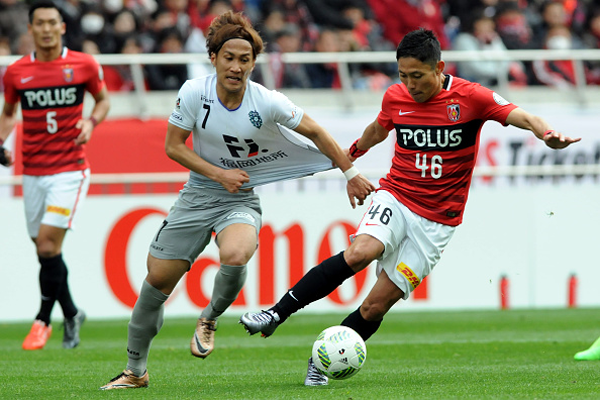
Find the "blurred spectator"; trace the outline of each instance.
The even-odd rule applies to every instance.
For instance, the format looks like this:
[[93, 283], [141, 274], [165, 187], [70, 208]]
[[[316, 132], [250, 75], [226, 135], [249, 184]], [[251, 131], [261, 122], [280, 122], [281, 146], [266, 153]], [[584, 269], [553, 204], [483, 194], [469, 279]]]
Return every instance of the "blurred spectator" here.
[[600, 49], [600, 3], [599, 5], [590, 9], [588, 15], [585, 25], [585, 33], [583, 39], [585, 47], [591, 49]]
[[[0, 36], [9, 38], [11, 43], [16, 43], [19, 38], [22, 34], [27, 33], [28, 17], [28, 6], [24, 1], [16, 0], [0, 0]], [[13, 53], [16, 49], [12, 47]]]
[[[571, 88], [576, 84], [574, 64], [572, 60], [535, 60], [533, 63], [533, 70], [538, 81], [543, 84], [561, 89]], [[549, 29], [546, 35], [544, 46], [545, 49], [554, 50], [568, 50], [573, 48], [573, 42], [571, 30], [566, 26], [557, 25]], [[586, 68], [584, 68], [584, 79], [588, 82], [597, 84], [597, 78]]]
[[263, 22], [257, 25], [258, 30], [266, 43], [268, 53], [269, 49], [269, 42], [274, 41], [276, 33], [282, 29], [287, 24], [294, 24], [300, 28], [302, 41], [301, 47], [302, 51], [312, 51], [319, 34], [318, 28], [315, 23], [306, 5], [300, 0], [273, 0], [269, 1], [264, 1], [262, 10], [263, 18]]
[[270, 52], [274, 51], [275, 42], [277, 34], [283, 30], [286, 24], [285, 16], [283, 8], [276, 6], [271, 6], [269, 10], [260, 26], [260, 34], [264, 42], [266, 52]]
[[63, 44], [73, 50], [82, 51], [82, 45], [86, 35], [85, 34], [82, 29], [81, 22], [80, 22], [83, 15], [88, 9], [88, 3], [78, 0], [55, 0], [55, 2], [60, 8], [62, 16], [66, 26], [66, 32], [63, 36]]
[[116, 48], [115, 39], [112, 27], [105, 19], [104, 15], [99, 7], [90, 7], [81, 17], [80, 25], [84, 35], [80, 39], [81, 41], [79, 47], [82, 48], [83, 39], [89, 39], [94, 41], [98, 46], [100, 53], [107, 54], [116, 53]]
[[14, 54], [22, 55], [26, 55], [31, 53], [35, 50], [35, 46], [32, 35], [27, 32], [20, 34], [17, 40], [16, 46], [16, 50]]
[[122, 47], [125, 40], [133, 34], [140, 31], [140, 30], [136, 16], [131, 10], [123, 9], [114, 15], [112, 22], [115, 44], [115, 52], [118, 53]]
[[[184, 45], [184, 52], [198, 54], [198, 57], [208, 61], [206, 46], [206, 38], [201, 29], [194, 26]], [[209, 74], [213, 72], [213, 68], [211, 64], [207, 62], [196, 62], [188, 64], [188, 75], [189, 79], [195, 79]]]
[[[498, 5], [495, 19], [496, 25], [496, 29], [504, 44], [508, 50], [521, 50], [532, 49], [536, 47], [533, 38], [533, 32], [526, 15], [525, 11], [519, 5], [519, 1], [501, 1]], [[524, 61], [523, 64], [527, 78], [527, 84], [534, 84], [538, 82], [535, 77], [531, 61]]]
[[[321, 63], [319, 64], [306, 64], [306, 69], [311, 81], [311, 86], [316, 89], [329, 88], [339, 89], [341, 85], [339, 76], [337, 63]], [[320, 32], [314, 50], [317, 52], [340, 52], [340, 40], [338, 31], [331, 28], [323, 28]]]
[[101, 53], [98, 46], [96, 42], [90, 39], [84, 39], [82, 43], [82, 52], [93, 55], [97, 55]]
[[440, 1], [436, 0], [368, 0], [368, 3], [375, 15], [376, 19], [383, 27], [384, 36], [392, 43], [396, 46], [407, 33], [421, 27], [433, 31], [440, 41], [442, 50], [450, 49], [450, 42], [445, 31], [445, 26]]
[[525, 14], [516, 1], [506, 1], [500, 3], [495, 19], [496, 23], [496, 28], [505, 45], [509, 50], [522, 49], [528, 49], [535, 48], [532, 29]]
[[191, 29], [191, 20], [188, 14], [188, 0], [161, 0], [161, 7], [157, 10], [153, 16], [154, 22], [153, 31], [157, 37], [165, 28], [176, 28], [178, 31], [183, 41], [185, 41], [190, 33]]
[[302, 40], [300, 29], [295, 25], [291, 24], [287, 24], [277, 33], [275, 41], [272, 47], [271, 57], [269, 58], [270, 66], [275, 82], [275, 88], [311, 88], [312, 84], [306, 68], [305, 64], [289, 63], [282, 63], [279, 55], [286, 53], [299, 52]]
[[[583, 43], [585, 48], [592, 49], [600, 49], [600, 5], [590, 8], [584, 27]], [[600, 61], [588, 61], [587, 65], [593, 78], [592, 79], [596, 84], [600, 84]]]
[[[162, 64], [160, 65], [147, 65], [146, 68], [148, 83], [150, 90], [178, 90], [188, 78], [187, 66], [184, 64]], [[179, 30], [175, 27], [165, 29], [160, 33], [155, 51], [157, 53], [167, 54], [172, 53], [182, 53], [184, 45], [182, 36]]]
[[[497, 33], [495, 29], [495, 21], [490, 17], [486, 16], [483, 10], [474, 12], [470, 20], [463, 23], [463, 31], [457, 35], [453, 43], [453, 50], [472, 51], [507, 51], [506, 47]], [[457, 74], [462, 78], [479, 83], [485, 87], [494, 86], [498, 84], [498, 78], [502, 76], [508, 81], [509, 62], [491, 60], [489, 61], [463, 61], [457, 63]]]
[[[6, 36], [0, 36], [0, 56], [8, 56], [12, 54], [12, 52], [10, 46], [10, 39]], [[0, 93], [4, 93], [3, 78], [5, 73], [7, 68], [8, 67], [4, 65], [0, 65]]]
[[342, 9], [342, 14], [352, 23], [352, 27], [351, 31], [358, 46], [356, 50], [366, 51], [370, 50], [379, 51], [395, 50], [397, 45], [390, 42], [383, 37], [383, 32], [381, 27], [373, 18], [372, 12], [370, 12], [368, 6], [362, 6], [354, 2], [348, 2]]
[[569, 14], [563, 1], [553, 0], [554, 1], [549, 1], [543, 4], [541, 10], [541, 22], [540, 26], [536, 28], [535, 43], [535, 48], [544, 48], [544, 46], [547, 34], [552, 28], [561, 26], [566, 27], [571, 31], [573, 44], [573, 48], [581, 48], [582, 46], [580, 39], [574, 35], [571, 29], [571, 17]]
[[[334, 28], [352, 30], [354, 26], [353, 22], [340, 12], [348, 5], [358, 6], [361, 2], [358, 0], [304, 0], [309, 12], [312, 16], [315, 23], [320, 26], [332, 27]], [[363, 3], [365, 7], [367, 6]]]

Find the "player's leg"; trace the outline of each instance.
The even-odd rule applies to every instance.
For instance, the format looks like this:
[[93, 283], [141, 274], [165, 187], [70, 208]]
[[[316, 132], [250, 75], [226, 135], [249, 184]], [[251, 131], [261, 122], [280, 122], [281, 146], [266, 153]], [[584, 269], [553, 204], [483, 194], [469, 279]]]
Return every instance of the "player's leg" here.
[[347, 250], [327, 259], [309, 271], [280, 299], [278, 303], [268, 310], [258, 313], [245, 313], [240, 319], [240, 323], [244, 325], [249, 334], [254, 334], [260, 331], [264, 337], [270, 336], [278, 326], [282, 323], [291, 315], [307, 305], [326, 296], [332, 292], [347, 279], [368, 266], [374, 260], [382, 254], [384, 250], [383, 243], [370, 235], [360, 234], [353, 242]]
[[389, 278], [384, 269], [379, 275], [375, 284], [359, 308], [350, 314], [342, 321], [341, 325], [347, 326], [353, 329], [366, 341], [379, 329], [384, 316], [390, 309], [395, 304], [405, 296], [404, 292], [393, 282]]
[[[38, 213], [41, 217], [37, 230], [37, 235], [32, 235], [36, 248], [41, 267], [40, 274], [40, 284], [42, 292], [42, 303], [38, 319], [49, 319], [54, 304], [57, 299], [61, 306], [65, 319], [64, 325], [63, 348], [75, 348], [79, 343], [79, 331], [85, 318], [85, 313], [77, 308], [72, 298], [68, 282], [68, 269], [62, 256], [62, 247], [67, 230], [74, 227], [74, 221], [84, 201], [89, 185], [89, 170], [64, 173], [37, 178], [34, 185], [28, 184], [28, 198], [31, 194], [31, 187], [39, 195], [43, 195], [43, 211], [34, 209], [29, 212], [33, 214]], [[30, 233], [37, 228], [32, 225]], [[30, 205], [26, 199], [26, 208]]]
[[[38, 277], [41, 297], [40, 308], [32, 326], [22, 345], [23, 349], [28, 350], [42, 349], [45, 345], [52, 332], [52, 328], [50, 319], [53, 306], [57, 296], [57, 291], [64, 274], [63, 264], [57, 259], [46, 260], [49, 257], [41, 257], [36, 249], [40, 266]], [[23, 180], [23, 192], [25, 215], [29, 234], [37, 248], [36, 240], [39, 234], [41, 223], [47, 209], [46, 205], [47, 189], [45, 183], [45, 177], [32, 176], [24, 175]]]
[[134, 375], [141, 376], [146, 372], [147, 358], [152, 340], [157, 335], [163, 324], [164, 304], [181, 278], [190, 269], [190, 263], [186, 260], [163, 260], [148, 254], [147, 264], [148, 268], [148, 274], [142, 285], [142, 289], [134, 307], [128, 327], [128, 343], [127, 347], [128, 357], [127, 370], [132, 371]]
[[380, 191], [375, 194], [354, 236], [354, 240], [346, 251], [331, 257], [309, 271], [271, 309], [257, 313], [247, 313], [241, 316], [240, 322], [251, 335], [261, 331], [263, 337], [270, 336], [278, 326], [292, 314], [309, 304], [328, 295], [346, 280], [357, 272], [365, 268], [374, 260], [385, 256], [396, 249], [406, 232], [406, 224], [402, 213], [399, 209], [398, 202], [392, 195], [384, 191]]
[[600, 360], [600, 336], [588, 349], [579, 352], [575, 354], [574, 359], [578, 361], [591, 361]]
[[217, 322], [217, 318], [225, 312], [235, 300], [239, 294], [246, 280], [247, 270], [246, 265], [255, 252], [258, 245], [258, 236], [262, 223], [262, 213], [259, 197], [251, 191], [234, 194], [210, 193], [204, 195], [211, 196], [218, 196], [220, 201], [214, 201], [210, 198], [206, 199], [211, 206], [211, 210], [215, 216], [211, 216], [216, 234], [216, 243], [219, 248], [220, 267], [215, 277], [211, 300], [198, 319], [196, 328], [190, 343], [190, 348], [192, 355], [203, 358], [209, 355], [214, 350], [214, 340]]
[[144, 281], [138, 298], [133, 309], [131, 318], [128, 327], [128, 337], [127, 346], [128, 362], [125, 370], [99, 389], [106, 390], [147, 387], [149, 382], [147, 369], [147, 360], [152, 341], [163, 326], [164, 304], [183, 275], [189, 270], [190, 264], [188, 260], [166, 260], [157, 258], [149, 254], [147, 261], [148, 273]]
[[190, 344], [191, 353], [196, 357], [205, 358], [214, 350], [214, 338], [217, 322], [217, 318], [225, 312], [235, 300], [239, 294], [245, 282], [247, 273], [247, 264], [257, 248], [258, 240], [258, 230], [255, 225], [246, 223], [235, 223], [227, 226], [218, 233], [216, 239], [219, 247], [220, 267], [215, 277], [211, 300], [198, 319], [196, 330]]
[[128, 327], [128, 342], [127, 346], [128, 360], [127, 367], [122, 373], [100, 388], [102, 390], [148, 387], [147, 359], [152, 341], [162, 326], [163, 320], [164, 304], [181, 278], [190, 268], [193, 262], [211, 240], [212, 228], [207, 225], [202, 211], [193, 208], [205, 203], [195, 197], [194, 190], [186, 186], [182, 191], [167, 217], [163, 222], [152, 239], [147, 260], [148, 272], [133, 310]]

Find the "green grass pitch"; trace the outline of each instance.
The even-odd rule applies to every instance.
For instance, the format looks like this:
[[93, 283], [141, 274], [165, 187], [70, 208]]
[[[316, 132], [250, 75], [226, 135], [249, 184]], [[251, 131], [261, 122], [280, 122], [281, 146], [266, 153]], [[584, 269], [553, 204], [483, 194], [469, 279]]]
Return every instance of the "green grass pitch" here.
[[578, 362], [573, 360], [574, 353], [588, 347], [600, 334], [600, 309], [560, 309], [556, 310], [517, 310], [495, 311], [394, 312], [388, 315], [378, 333], [367, 342], [368, 354], [363, 370], [351, 379], [333, 382], [327, 387], [303, 387], [303, 381], [313, 341], [322, 329], [339, 323], [345, 314], [310, 314], [304, 311], [292, 317], [269, 338], [249, 337], [235, 317], [221, 317], [216, 335], [216, 349], [206, 360], [196, 359], [189, 354], [189, 343], [195, 324], [195, 318], [167, 318], [162, 330], [154, 340], [149, 359], [150, 386], [144, 389], [104, 391], [97, 390], [125, 367], [127, 321], [87, 321], [82, 330], [80, 347], [65, 351], [61, 347], [62, 334], [59, 321], [55, 321], [54, 333], [44, 350], [28, 352], [21, 349], [21, 343], [30, 327], [29, 323], [0, 323], [0, 399], [11, 399], [321, 399], [600, 399], [600, 361]]

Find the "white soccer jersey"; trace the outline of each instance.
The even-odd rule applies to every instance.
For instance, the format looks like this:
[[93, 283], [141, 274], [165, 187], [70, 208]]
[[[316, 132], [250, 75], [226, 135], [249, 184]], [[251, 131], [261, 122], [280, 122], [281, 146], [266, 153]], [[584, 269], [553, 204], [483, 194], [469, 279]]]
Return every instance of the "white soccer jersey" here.
[[[239, 107], [233, 110], [227, 109], [218, 98], [216, 90], [217, 75], [213, 74], [200, 78], [187, 81], [180, 89], [175, 109], [169, 118], [169, 122], [183, 129], [193, 131], [193, 148], [198, 155], [211, 164], [227, 169], [239, 168], [247, 172], [251, 179], [241, 187], [248, 188], [278, 181], [297, 178], [332, 168], [331, 161], [314, 147], [303, 142], [284, 131], [284, 126], [292, 130], [298, 126], [304, 114], [303, 110], [295, 105], [284, 95], [276, 91], [272, 91], [252, 81], [248, 81], [243, 100]], [[209, 188], [224, 189], [220, 184], [200, 174], [190, 171], [190, 184]]]

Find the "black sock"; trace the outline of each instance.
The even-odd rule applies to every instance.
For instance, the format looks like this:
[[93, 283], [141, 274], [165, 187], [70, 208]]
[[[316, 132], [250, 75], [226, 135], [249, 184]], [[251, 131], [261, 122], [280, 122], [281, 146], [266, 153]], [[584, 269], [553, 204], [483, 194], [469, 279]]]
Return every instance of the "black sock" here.
[[48, 258], [38, 257], [41, 267], [40, 269], [39, 280], [42, 298], [40, 310], [36, 318], [43, 321], [48, 325], [50, 324], [50, 317], [54, 304], [57, 299], [60, 292], [66, 271], [66, 268], [62, 260], [61, 254]]
[[354, 275], [354, 271], [347, 265], [342, 252], [337, 255], [330, 257], [306, 273], [280, 300], [271, 310], [277, 312], [280, 318], [280, 323], [286, 320], [289, 316], [307, 305], [328, 295], [347, 279]]
[[71, 319], [77, 314], [78, 310], [73, 301], [70, 293], [70, 289], [68, 283], [68, 269], [61, 256], [61, 262], [63, 263], [65, 272], [63, 281], [61, 287], [61, 289], [58, 295], [57, 299], [62, 309], [64, 317], [67, 319]]
[[342, 321], [341, 325], [349, 327], [353, 329], [361, 336], [364, 341], [366, 341], [377, 331], [381, 324], [383, 320], [375, 321], [368, 321], [363, 318], [360, 312], [360, 307], [350, 314]]

